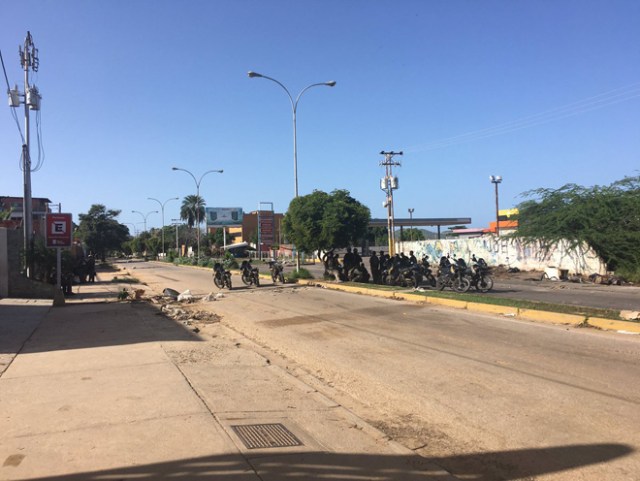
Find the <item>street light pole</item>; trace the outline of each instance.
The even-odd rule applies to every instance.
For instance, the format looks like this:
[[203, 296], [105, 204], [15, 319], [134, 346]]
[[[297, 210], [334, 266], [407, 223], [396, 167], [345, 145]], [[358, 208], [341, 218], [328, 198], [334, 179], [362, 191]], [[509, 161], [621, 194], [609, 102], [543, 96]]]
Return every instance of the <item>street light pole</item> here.
[[[412, 215], [415, 209], [413, 208], [408, 208], [408, 212], [410, 216], [410, 221], [412, 224]], [[413, 227], [411, 224], [410, 229], [410, 237], [411, 243], [413, 240]]]
[[179, 198], [178, 197], [167, 199], [164, 203], [159, 200], [155, 198], [150, 198], [150, 197], [147, 199], [155, 201], [160, 204], [161, 208], [162, 222], [162, 230], [161, 234], [162, 240], [162, 253], [164, 258], [165, 252], [165, 239], [164, 226], [165, 228], [164, 221], [164, 208], [166, 204], [167, 203], [172, 200], [179, 200]]
[[495, 200], [496, 222], [496, 236], [499, 237], [499, 205], [498, 190], [498, 186], [502, 181], [502, 176], [495, 176], [491, 175], [490, 180], [495, 186]]
[[210, 173], [223, 173], [223, 169], [217, 170], [210, 170], [203, 173], [197, 181], [196, 177], [188, 170], [181, 168], [176, 167], [172, 167], [172, 170], [177, 171], [181, 171], [185, 172], [190, 175], [193, 179], [196, 185], [197, 191], [196, 197], [196, 201], [198, 204], [196, 208], [197, 234], [197, 258], [199, 261], [200, 255], [200, 217], [199, 215], [200, 211], [199, 207], [200, 199], [199, 191], [201, 182], [206, 175]]
[[[279, 85], [286, 93], [290, 101], [292, 110], [293, 132], [293, 143], [294, 165], [294, 197], [298, 198], [298, 185], [297, 162], [297, 107], [300, 99], [303, 94], [312, 87], [323, 86], [333, 87], [336, 85], [336, 81], [332, 81], [316, 83], [309, 85], [300, 91], [295, 100], [295, 101], [287, 88], [279, 81], [271, 77], [257, 73], [249, 70], [248, 74], [249, 78], [262, 78], [270, 80]], [[296, 252], [296, 270], [300, 271], [300, 253]]]
[[134, 237], [137, 237], [137, 229], [135, 224], [133, 223], [124, 223], [122, 224], [129, 225], [133, 226], [133, 233]]
[[287, 88], [279, 81], [271, 77], [257, 73], [249, 70], [248, 75], [251, 78], [264, 78], [272, 81], [278, 84], [286, 93], [290, 101], [292, 109], [293, 131], [294, 168], [294, 189], [295, 197], [298, 197], [298, 187], [297, 164], [297, 106], [302, 95], [311, 88], [317, 86], [326, 86], [333, 87], [336, 85], [336, 81], [321, 82], [312, 84], [304, 88], [298, 95], [294, 101], [293, 97]]
[[146, 214], [146, 215], [140, 211], [132, 210], [132, 213], [136, 213], [140, 214], [143, 218], [144, 220], [144, 230], [146, 233], [147, 229], [147, 218], [150, 214], [154, 213], [158, 213], [158, 211], [151, 211]]

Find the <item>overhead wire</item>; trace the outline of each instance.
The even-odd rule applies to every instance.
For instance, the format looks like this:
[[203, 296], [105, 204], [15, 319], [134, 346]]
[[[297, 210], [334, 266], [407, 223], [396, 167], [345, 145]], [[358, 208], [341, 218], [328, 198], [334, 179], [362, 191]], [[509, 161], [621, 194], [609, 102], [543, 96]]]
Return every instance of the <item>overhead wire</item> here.
[[[10, 108], [12, 116], [13, 117], [20, 135], [23, 145], [25, 142], [25, 138], [22, 131], [17, 115], [14, 108]], [[7, 94], [10, 94], [11, 89], [6, 70], [1, 50], [0, 51], [0, 61], [2, 65], [3, 72], [7, 87]]]
[[476, 130], [461, 134], [432, 141], [426, 144], [408, 148], [404, 151], [417, 152], [435, 150], [499, 135], [555, 121], [587, 112], [632, 99], [640, 96], [640, 82], [618, 88], [558, 107], [486, 128]]
[[42, 129], [41, 114], [41, 110], [37, 110], [36, 115], [36, 132], [38, 148], [38, 161], [35, 167], [32, 168], [32, 172], [35, 172], [41, 169], [44, 163], [45, 157], [45, 153], [42, 138]]

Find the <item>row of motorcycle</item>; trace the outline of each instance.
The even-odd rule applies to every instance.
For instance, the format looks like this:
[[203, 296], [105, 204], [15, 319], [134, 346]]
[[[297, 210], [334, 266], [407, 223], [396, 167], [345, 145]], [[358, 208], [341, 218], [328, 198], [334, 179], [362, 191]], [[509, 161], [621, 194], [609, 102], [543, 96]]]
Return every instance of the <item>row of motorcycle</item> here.
[[[247, 286], [260, 287], [259, 269], [253, 266], [250, 261], [244, 260], [240, 266], [241, 280]], [[227, 288], [231, 291], [232, 287], [231, 272], [222, 265], [222, 263], [216, 262], [213, 268], [213, 283], [220, 289]], [[274, 284], [278, 283], [285, 284], [284, 272], [284, 268], [282, 264], [275, 260], [269, 261], [269, 268], [272, 280]]]
[[405, 266], [390, 266], [381, 270], [381, 283], [387, 285], [394, 285], [417, 288], [424, 285], [439, 290], [449, 288], [457, 292], [463, 293], [469, 291], [471, 287], [484, 294], [493, 288], [493, 280], [490, 274], [490, 268], [482, 258], [476, 258], [475, 254], [471, 258], [472, 264], [470, 268], [464, 259], [453, 257], [449, 255], [441, 257], [436, 274], [434, 276], [426, 255], [420, 262]]

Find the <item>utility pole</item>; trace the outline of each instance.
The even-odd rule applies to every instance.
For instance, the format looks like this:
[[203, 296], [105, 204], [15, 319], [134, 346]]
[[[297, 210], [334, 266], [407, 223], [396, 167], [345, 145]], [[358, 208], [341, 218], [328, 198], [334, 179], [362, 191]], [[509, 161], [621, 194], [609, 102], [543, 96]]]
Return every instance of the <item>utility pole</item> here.
[[[32, 167], [30, 153], [30, 110], [39, 111], [41, 97], [36, 86], [29, 86], [29, 71], [37, 72], [39, 65], [38, 49], [35, 48], [31, 34], [28, 31], [23, 46], [19, 46], [19, 53], [21, 65], [24, 71], [24, 93], [20, 94], [17, 87], [9, 92], [9, 105], [14, 108], [19, 107], [20, 103], [24, 103], [25, 121], [25, 134], [22, 149], [23, 191], [23, 218], [25, 262], [25, 270], [28, 277], [32, 275], [31, 269], [33, 240], [33, 216], [31, 182]], [[21, 96], [24, 100], [20, 101]]]
[[172, 223], [175, 227], [176, 231], [176, 254], [178, 257], [182, 257], [181, 254], [179, 247], [179, 227], [181, 224], [181, 220], [179, 219], [171, 219]]
[[393, 195], [393, 190], [398, 189], [398, 178], [393, 176], [392, 169], [393, 166], [401, 166], [400, 161], [394, 161], [393, 157], [397, 155], [403, 155], [402, 151], [398, 152], [390, 151], [389, 152], [381, 151], [380, 154], [385, 156], [385, 160], [381, 161], [380, 165], [385, 166], [385, 177], [381, 179], [380, 187], [387, 195], [386, 199], [382, 206], [387, 207], [388, 227], [388, 233], [389, 255], [392, 256], [395, 254], [395, 229], [394, 218]]
[[496, 223], [496, 237], [499, 238], [499, 207], [498, 190], [498, 186], [502, 181], [502, 176], [497, 176], [491, 175], [490, 180], [495, 186], [495, 201]]

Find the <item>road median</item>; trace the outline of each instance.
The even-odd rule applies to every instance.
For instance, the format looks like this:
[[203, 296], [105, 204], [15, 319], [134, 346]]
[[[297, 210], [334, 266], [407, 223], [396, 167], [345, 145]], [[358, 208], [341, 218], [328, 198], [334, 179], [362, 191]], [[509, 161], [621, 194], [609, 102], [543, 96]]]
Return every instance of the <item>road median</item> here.
[[429, 295], [427, 291], [416, 293], [385, 288], [357, 286], [350, 283], [340, 283], [312, 280], [298, 280], [299, 285], [308, 285], [347, 292], [399, 300], [436, 305], [498, 315], [525, 320], [555, 324], [588, 327], [624, 333], [640, 334], [640, 322], [626, 321], [595, 316], [588, 313], [567, 313], [510, 305], [487, 303], [475, 301], [469, 301], [462, 299], [445, 298]]

